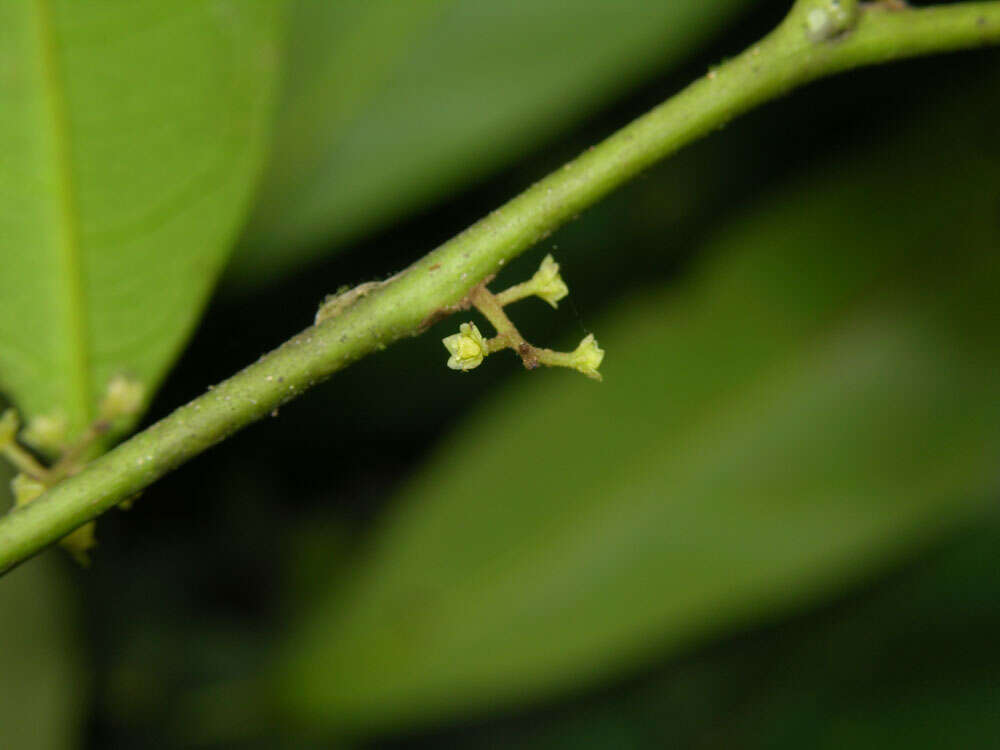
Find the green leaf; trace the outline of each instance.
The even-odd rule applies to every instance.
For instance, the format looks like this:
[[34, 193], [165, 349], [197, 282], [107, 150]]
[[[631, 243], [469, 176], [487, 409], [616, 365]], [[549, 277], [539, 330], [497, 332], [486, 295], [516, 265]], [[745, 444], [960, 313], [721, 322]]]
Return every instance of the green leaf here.
[[590, 684], [687, 644], [827, 598], [981, 510], [997, 489], [1000, 448], [1000, 341], [995, 193], [980, 188], [1000, 174], [1000, 154], [987, 148], [995, 113], [958, 110], [911, 134], [758, 203], [750, 214], [728, 225], [707, 250], [708, 261], [681, 288], [636, 294], [613, 316], [594, 325], [606, 354], [602, 386], [558, 372], [525, 374], [470, 417], [408, 488], [343, 592], [330, 595], [294, 628], [277, 680], [288, 711], [301, 722], [338, 731], [367, 731], [515, 704]]
[[[1000, 732], [1000, 714], [997, 710], [996, 677], [1000, 662], [995, 636], [1000, 625], [1000, 576], [996, 576], [1000, 533], [999, 520], [995, 513], [980, 527], [960, 535], [947, 549], [940, 550], [900, 581], [882, 587], [873, 599], [848, 608], [832, 625], [800, 643], [788, 656], [790, 667], [757, 708], [746, 712], [735, 722], [749, 742], [734, 745], [779, 750], [812, 746], [825, 749], [905, 747], [909, 748], [990, 747]], [[751, 739], [771, 737], [769, 744]]]
[[[1000, 577], [996, 573], [1000, 534], [1000, 517], [995, 512], [986, 522], [948, 539], [949, 543], [859, 595], [853, 595], [811, 616], [760, 629], [750, 637], [731, 639], [655, 669], [653, 674], [598, 696], [585, 696], [583, 706], [560, 707], [523, 720], [490, 725], [488, 732], [473, 730], [450, 740], [450, 747], [505, 747], [552, 750], [614, 747], [643, 748], [684, 747], [777, 750], [905, 747], [909, 749], [992, 746], [1000, 730], [1000, 713], [996, 709], [996, 678], [1000, 665], [996, 636], [1000, 623]], [[488, 737], [489, 743], [476, 741], [477, 735]]]
[[262, 160], [282, 22], [281, 3], [266, 0], [89, 2], [0, 0], [0, 270], [0, 386], [25, 415], [59, 415], [77, 432], [93, 417], [95, 406], [111, 377], [124, 372], [152, 387], [163, 376], [196, 321], [229, 252]]
[[[82, 672], [77, 633], [79, 626], [70, 591], [53, 555], [49, 554], [8, 574], [0, 584], [0, 747], [39, 750], [58, 750], [78, 747], [81, 734], [86, 681]], [[11, 502], [7, 488], [10, 477], [5, 467], [0, 467], [0, 511], [5, 511]]]
[[297, 267], [332, 244], [343, 243], [506, 163], [655, 71], [680, 61], [746, 4], [745, 0], [675, 0], [651, 3], [644, 0], [518, 0], [499, 3], [489, 0], [350, 0], [332, 3], [321, 0], [298, 0], [292, 24], [288, 83], [277, 123], [272, 159], [249, 230], [232, 271], [236, 279], [260, 281]]

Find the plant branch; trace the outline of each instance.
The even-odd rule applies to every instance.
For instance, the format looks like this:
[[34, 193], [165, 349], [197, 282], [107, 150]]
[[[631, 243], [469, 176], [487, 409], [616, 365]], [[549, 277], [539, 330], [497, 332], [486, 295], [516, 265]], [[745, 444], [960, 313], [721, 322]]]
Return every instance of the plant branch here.
[[229, 379], [122, 444], [34, 500], [0, 518], [0, 571], [5, 571], [94, 518], [136, 494], [163, 475], [360, 358], [403, 337], [423, 331], [426, 322], [463, 300], [475, 286], [573, 217], [657, 161], [751, 109], [815, 79], [865, 65], [1000, 42], [1000, 0], [911, 9], [896, 2], [858, 3], [854, 0], [799, 0], [777, 29], [737, 57], [731, 59], [535, 185], [385, 283], [350, 299], [344, 306]]

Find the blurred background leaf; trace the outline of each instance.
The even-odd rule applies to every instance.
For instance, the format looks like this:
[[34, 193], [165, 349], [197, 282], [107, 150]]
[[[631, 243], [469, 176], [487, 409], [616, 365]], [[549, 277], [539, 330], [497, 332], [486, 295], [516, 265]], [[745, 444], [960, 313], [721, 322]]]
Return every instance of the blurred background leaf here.
[[713, 749], [780, 750], [799, 748], [889, 748], [991, 747], [1000, 729], [996, 679], [1000, 657], [995, 635], [1000, 624], [1000, 574], [996, 551], [1000, 542], [1000, 520], [994, 511], [980, 527], [962, 529], [919, 561], [892, 573], [888, 579], [805, 615], [724, 639], [567, 704], [548, 705], [513, 720], [488, 722], [425, 735], [415, 742], [381, 743], [382, 747], [511, 747], [553, 750], [614, 747], [638, 750], [667, 747]]
[[315, 0], [295, 2], [290, 35], [288, 75], [268, 170], [252, 220], [230, 273], [236, 279], [258, 283], [295, 270], [330, 247], [340, 245], [495, 169], [629, 88], [657, 69], [678, 63], [723, 24], [731, 24], [747, 0], [673, 0], [669, 2], [586, 0], [518, 0], [499, 3], [488, 0], [350, 0], [334, 3]]
[[602, 387], [552, 374], [523, 379], [491, 396], [412, 481], [351, 579], [297, 625], [280, 685], [289, 711], [307, 723], [336, 730], [378, 729], [519, 703], [605, 679], [668, 650], [829, 597], [974, 515], [995, 500], [1000, 439], [999, 333], [996, 193], [980, 189], [987, 172], [996, 181], [1000, 159], [983, 120], [969, 114], [965, 100], [922, 126], [827, 172], [788, 186], [728, 224], [703, 252], [709, 259], [681, 289], [632, 295], [615, 314], [594, 324], [608, 355]]
[[[78, 747], [81, 739], [90, 680], [85, 676], [81, 651], [84, 644], [76, 597], [70, 590], [59, 560], [50, 552], [6, 575], [0, 588], [0, 734], [0, 747], [33, 750], [67, 750]], [[0, 510], [5, 512], [12, 504], [7, 490], [10, 474], [6, 466], [0, 466]]]
[[111, 376], [125, 372], [151, 387], [158, 383], [202, 313], [204, 303], [228, 255], [263, 156], [270, 97], [277, 74], [283, 3], [258, 0], [159, 2], [29, 3], [1, 0], [0, 9], [0, 110], [0, 237], [0, 386], [25, 415], [61, 415], [75, 432], [89, 422]]

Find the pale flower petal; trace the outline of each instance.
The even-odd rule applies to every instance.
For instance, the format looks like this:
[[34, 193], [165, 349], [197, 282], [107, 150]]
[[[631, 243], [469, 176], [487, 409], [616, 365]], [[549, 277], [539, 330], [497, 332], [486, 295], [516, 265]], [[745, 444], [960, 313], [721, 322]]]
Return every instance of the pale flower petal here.
[[485, 340], [474, 323], [463, 323], [460, 327], [460, 332], [444, 338], [442, 342], [451, 355], [447, 363], [448, 367], [455, 370], [468, 371], [480, 365], [487, 353]]
[[601, 380], [601, 376], [598, 370], [603, 360], [605, 354], [604, 350], [600, 349], [593, 335], [589, 333], [581, 342], [577, 348], [572, 354], [572, 358], [575, 369], [593, 379]]
[[554, 308], [558, 307], [557, 302], [567, 296], [569, 292], [568, 288], [559, 273], [559, 264], [555, 262], [551, 254], [544, 258], [539, 269], [532, 278], [531, 282], [534, 287], [536, 296], [544, 300]]

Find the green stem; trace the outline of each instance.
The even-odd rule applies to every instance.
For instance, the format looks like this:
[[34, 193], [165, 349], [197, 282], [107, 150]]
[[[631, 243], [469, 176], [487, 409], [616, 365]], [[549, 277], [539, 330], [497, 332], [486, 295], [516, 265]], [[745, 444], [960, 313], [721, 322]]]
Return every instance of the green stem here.
[[540, 363], [547, 366], [560, 367], [575, 369], [574, 353], [557, 351], [545, 348], [536, 348], [536, 353]]
[[509, 339], [503, 335], [498, 335], [485, 341], [485, 350], [486, 354], [491, 354], [510, 348]]
[[499, 305], [503, 307], [531, 296], [536, 293], [536, 286], [533, 280], [529, 280], [510, 287], [494, 295]]
[[666, 155], [726, 124], [735, 117], [812, 80], [854, 68], [931, 53], [982, 46], [1000, 41], [1000, 0], [961, 3], [921, 9], [894, 9], [885, 4], [858, 4], [851, 0], [799, 0], [779, 27], [770, 35], [575, 159], [385, 283], [317, 325], [310, 327], [244, 370], [96, 460], [34, 501], [0, 518], [0, 571], [6, 570], [138, 492], [168, 472], [360, 358], [400, 338], [420, 332], [437, 313], [459, 302], [480, 282], [573, 217]]

